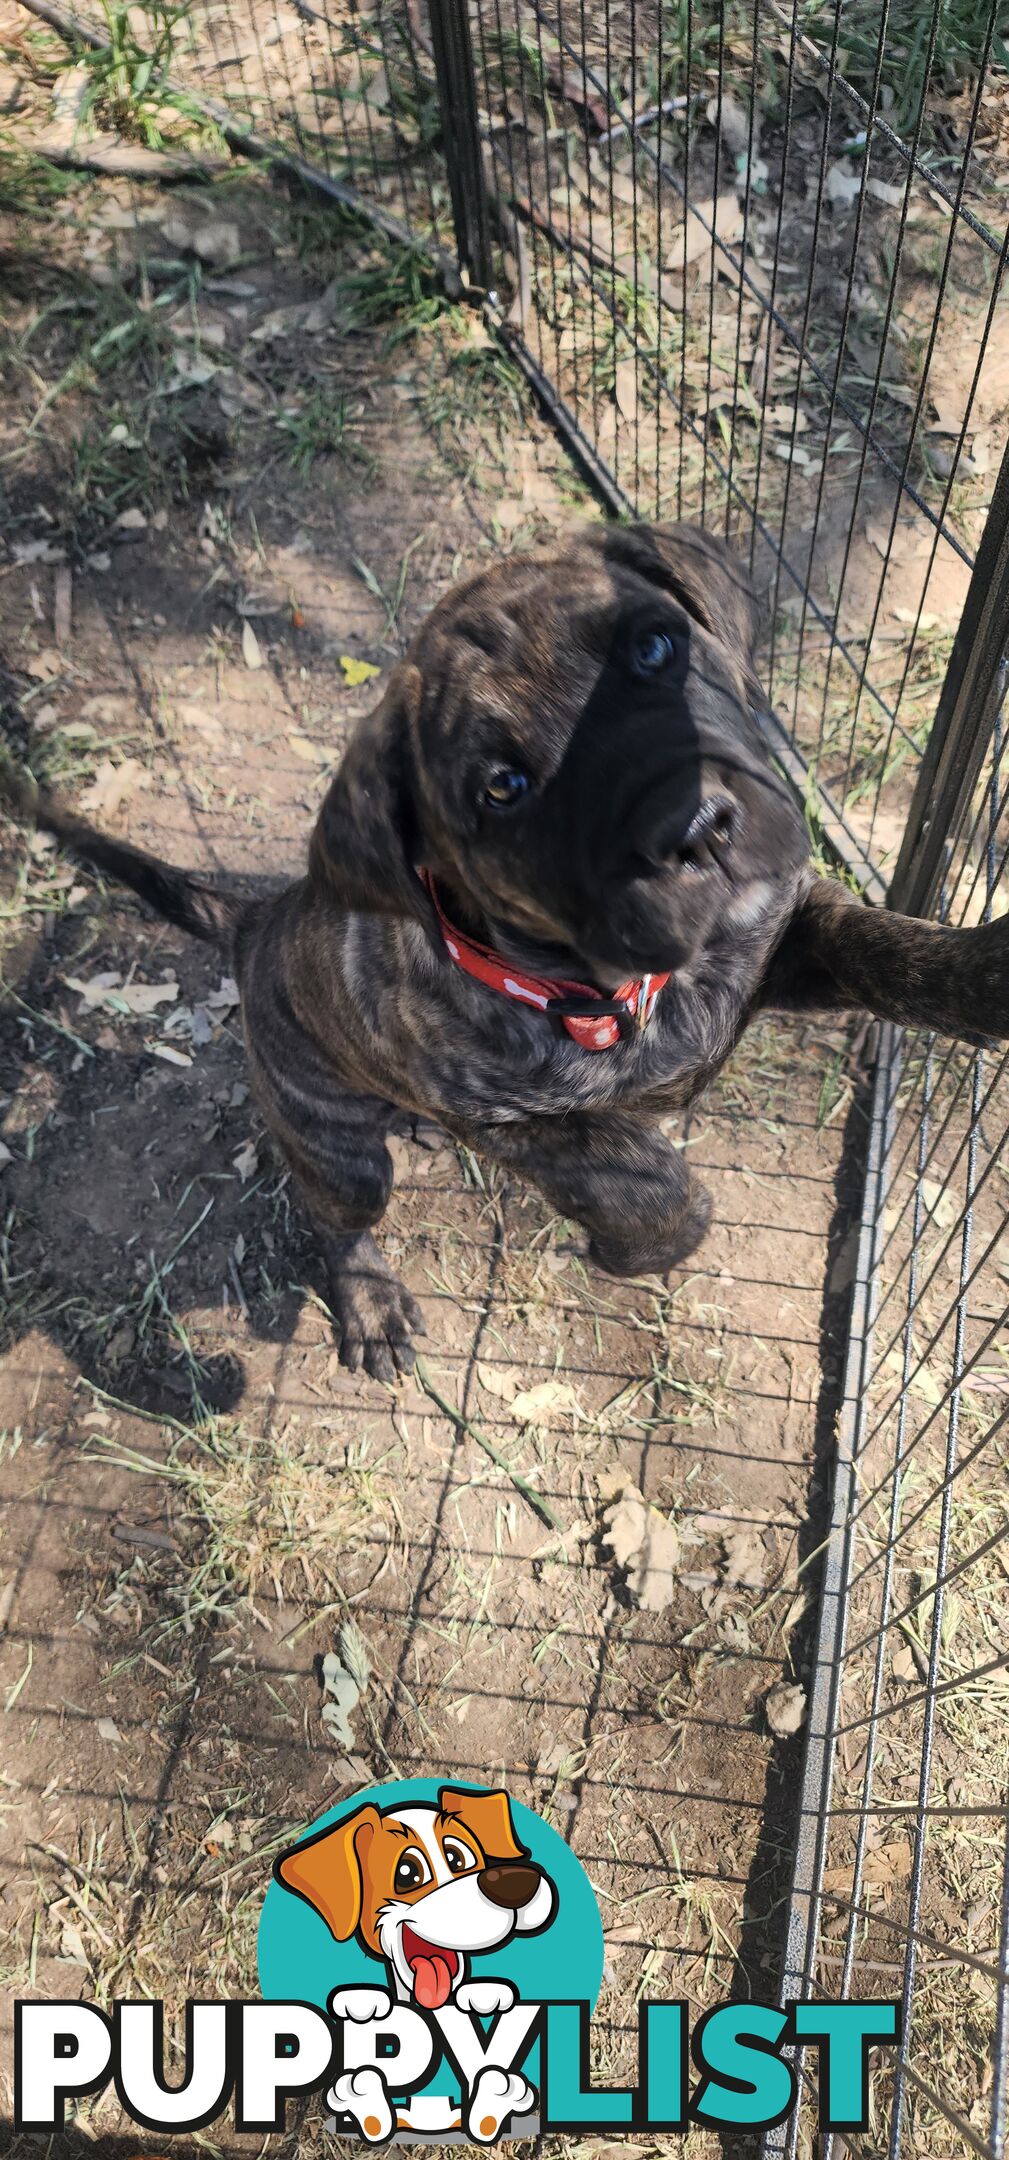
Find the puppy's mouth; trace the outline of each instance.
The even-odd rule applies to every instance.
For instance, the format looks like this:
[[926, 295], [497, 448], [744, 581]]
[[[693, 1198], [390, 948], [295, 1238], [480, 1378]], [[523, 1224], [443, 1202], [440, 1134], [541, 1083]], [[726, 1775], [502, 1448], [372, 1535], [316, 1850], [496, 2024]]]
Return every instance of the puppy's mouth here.
[[461, 1960], [454, 1949], [430, 1944], [408, 1924], [403, 1927], [401, 1940], [405, 1959], [410, 1969], [415, 1997], [422, 2007], [429, 2010], [439, 2010], [449, 1999], [453, 1984], [461, 1968]]

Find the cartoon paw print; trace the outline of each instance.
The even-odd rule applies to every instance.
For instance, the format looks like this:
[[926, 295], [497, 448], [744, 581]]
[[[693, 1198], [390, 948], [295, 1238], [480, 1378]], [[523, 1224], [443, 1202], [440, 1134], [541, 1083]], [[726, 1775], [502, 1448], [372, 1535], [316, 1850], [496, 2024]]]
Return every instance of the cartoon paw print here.
[[457, 1988], [454, 1998], [455, 2005], [463, 2011], [481, 2016], [492, 2016], [511, 2008], [517, 1999], [515, 1988], [506, 1980], [487, 1979], [464, 1982]]
[[527, 2114], [535, 2107], [536, 2091], [524, 2077], [495, 2066], [486, 2066], [477, 2076], [470, 2099], [466, 2126], [469, 2137], [477, 2144], [490, 2144], [498, 2135], [509, 2116]]
[[377, 2145], [390, 2136], [393, 2126], [393, 2118], [385, 2083], [377, 2068], [363, 2067], [356, 2070], [345, 2072], [338, 2077], [326, 2097], [328, 2106], [337, 2114], [350, 2115], [366, 2140]]
[[331, 2018], [358, 2023], [379, 2022], [388, 2018], [393, 2003], [388, 1990], [363, 1985], [333, 1990], [329, 2000], [329, 2011]]

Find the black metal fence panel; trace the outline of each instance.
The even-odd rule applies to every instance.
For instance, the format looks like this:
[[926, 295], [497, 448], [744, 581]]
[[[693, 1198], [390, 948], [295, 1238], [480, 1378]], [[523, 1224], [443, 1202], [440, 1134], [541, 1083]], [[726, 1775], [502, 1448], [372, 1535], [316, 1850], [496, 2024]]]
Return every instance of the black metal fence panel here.
[[[812, 837], [870, 897], [969, 925], [1008, 909], [1009, 782], [1001, 716], [1009, 639], [1009, 217], [1009, 8], [1004, 0], [806, 0], [469, 0], [215, 0], [147, 12], [171, 27], [171, 71], [237, 144], [278, 157], [438, 262], [488, 313], [613, 508], [655, 519], [700, 519], [747, 555], [766, 606], [765, 678], [776, 713], [774, 746], [808, 807]], [[968, 2151], [1002, 2160], [1009, 2094], [1009, 1365], [1006, 1353], [1006, 1058], [885, 1029], [876, 1046], [874, 1104], [785, 1964], [785, 1992], [900, 1998], [905, 2032], [895, 2071], [882, 2071], [870, 2130], [824, 2148], [931, 2160]], [[797, 2122], [771, 2134], [769, 2151], [797, 2153]], [[107, 37], [109, 17], [84, 14], [86, 34]], [[67, 29], [54, 0], [29, 4]]]

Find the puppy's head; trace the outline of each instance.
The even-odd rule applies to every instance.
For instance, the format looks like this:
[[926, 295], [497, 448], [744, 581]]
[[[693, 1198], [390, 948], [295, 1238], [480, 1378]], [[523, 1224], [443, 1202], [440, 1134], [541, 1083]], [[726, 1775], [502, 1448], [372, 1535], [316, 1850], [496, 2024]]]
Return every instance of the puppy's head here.
[[719, 928], [749, 929], [779, 911], [808, 848], [802, 820], [766, 754], [753, 712], [763, 697], [754, 670], [754, 607], [746, 574], [721, 543], [688, 526], [591, 529], [546, 553], [501, 562], [443, 598], [418, 634], [377, 712], [358, 729], [326, 799], [313, 844], [313, 872], [326, 878], [346, 906], [425, 916], [428, 905], [416, 869], [429, 868], [464, 912], [505, 947], [572, 952], [601, 985], [611, 987], [629, 974], [687, 966]]
[[318, 1911], [338, 1942], [356, 1936], [363, 1946], [392, 1963], [405, 1989], [429, 2007], [439, 2007], [462, 1978], [467, 1954], [501, 1946], [514, 1932], [535, 1933], [548, 1924], [555, 1906], [553, 1887], [516, 1839], [507, 1794], [444, 1787], [437, 1802], [380, 1811], [369, 1802], [347, 1818], [282, 1855], [273, 1869], [277, 1879]]

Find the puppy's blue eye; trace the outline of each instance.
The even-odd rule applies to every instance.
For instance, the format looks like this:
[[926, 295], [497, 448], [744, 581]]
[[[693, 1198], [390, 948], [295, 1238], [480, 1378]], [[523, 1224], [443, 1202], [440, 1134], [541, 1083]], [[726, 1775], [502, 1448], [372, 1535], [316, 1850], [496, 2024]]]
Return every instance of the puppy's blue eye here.
[[484, 799], [487, 804], [499, 809], [511, 808], [527, 793], [531, 785], [528, 775], [518, 769], [502, 768], [494, 770], [485, 784]]
[[656, 630], [645, 630], [636, 636], [631, 647], [631, 664], [636, 673], [645, 676], [657, 675], [671, 665], [678, 655], [675, 641], [667, 632]]

